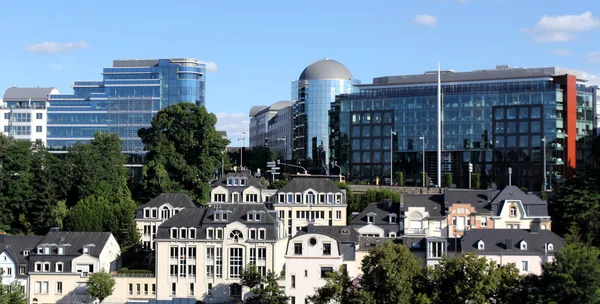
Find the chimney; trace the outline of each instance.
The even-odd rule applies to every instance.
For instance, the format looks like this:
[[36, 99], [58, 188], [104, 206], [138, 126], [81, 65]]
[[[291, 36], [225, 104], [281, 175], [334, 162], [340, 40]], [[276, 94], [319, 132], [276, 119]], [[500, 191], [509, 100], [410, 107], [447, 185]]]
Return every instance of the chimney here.
[[491, 186], [491, 190], [493, 191], [497, 191], [498, 190], [497, 185], [494, 181]]
[[506, 241], [505, 246], [506, 244], [506, 249], [507, 251], [511, 251], [513, 248], [513, 243], [511, 238], [507, 238]]
[[60, 228], [58, 227], [54, 227], [50, 228], [49, 232], [60, 232]]
[[352, 212], [351, 217], [352, 215], [352, 219], [354, 219], [358, 214], [359, 216], [359, 212]]
[[5, 240], [6, 233], [2, 233], [1, 235], [0, 233], [0, 244], [2, 244], [6, 241]]
[[315, 231], [314, 221], [309, 221], [308, 224], [307, 229], [307, 233], [314, 233]]
[[535, 223], [532, 223], [530, 230], [530, 233], [535, 234], [537, 234], [539, 231], [539, 224]]

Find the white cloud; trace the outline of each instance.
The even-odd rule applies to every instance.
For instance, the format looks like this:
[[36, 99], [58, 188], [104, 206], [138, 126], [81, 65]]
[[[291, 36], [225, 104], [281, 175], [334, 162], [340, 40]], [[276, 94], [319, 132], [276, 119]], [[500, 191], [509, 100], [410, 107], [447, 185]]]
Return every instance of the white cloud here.
[[586, 12], [579, 15], [571, 15], [543, 16], [532, 29], [521, 29], [522, 34], [523, 33], [533, 34], [534, 41], [539, 42], [566, 42], [575, 40], [578, 36], [576, 34], [600, 28], [600, 19], [593, 16], [591, 12]]
[[600, 51], [593, 51], [595, 52], [591, 52], [586, 55], [586, 60], [589, 62], [596, 63], [600, 63]]
[[437, 24], [438, 18], [434, 16], [426, 14], [417, 14], [413, 20], [411, 21], [415, 24], [416, 24], [429, 27], [435, 27]]
[[588, 80], [588, 84], [592, 86], [596, 85], [599, 86], [600, 86], [600, 76], [599, 76], [585, 72], [582, 72], [582, 74], [583, 78]]
[[84, 41], [76, 41], [72, 42], [66, 42], [62, 43], [56, 42], [44, 42], [36, 44], [33, 44], [26, 46], [26, 50], [33, 53], [56, 54], [66, 52], [68, 52], [79, 49], [85, 49], [89, 47], [88, 43]]
[[[247, 147], [249, 142], [248, 137], [248, 132], [249, 124], [250, 120], [248, 114], [240, 113], [217, 113], [217, 122], [215, 128], [219, 131], [227, 131], [227, 136], [231, 141], [231, 146], [241, 146], [242, 143], [237, 140], [242, 137], [247, 138], [245, 143]], [[242, 136], [242, 132], [246, 132], [246, 134]]]
[[60, 64], [47, 64], [46, 66], [51, 69], [59, 72], [63, 70], [64, 68], [64, 66]]
[[552, 52], [555, 56], [570, 56], [574, 54], [574, 52], [564, 48], [560, 49], [557, 49]]
[[216, 72], [218, 68], [217, 64], [214, 62], [205, 61], [201, 61], [199, 62], [206, 65], [206, 71], [209, 72]]

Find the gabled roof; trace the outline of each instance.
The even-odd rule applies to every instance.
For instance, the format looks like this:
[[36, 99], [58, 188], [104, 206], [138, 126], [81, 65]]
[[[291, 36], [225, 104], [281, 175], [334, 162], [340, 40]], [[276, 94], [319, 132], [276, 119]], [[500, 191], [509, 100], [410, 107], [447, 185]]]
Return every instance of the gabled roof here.
[[528, 217], [544, 216], [548, 216], [548, 211], [547, 202], [543, 200], [537, 196], [533, 194], [523, 192], [522, 190], [515, 186], [507, 186], [501, 191], [497, 192], [491, 201], [491, 209], [494, 215], [499, 215], [501, 211], [501, 207], [506, 200], [519, 200], [521, 201], [526, 212]]
[[[531, 232], [531, 230], [521, 229], [473, 229], [467, 231], [461, 239], [462, 247], [463, 252], [486, 253], [496, 253], [520, 255], [543, 254], [547, 243], [551, 243], [554, 247], [554, 251], [560, 250], [564, 245], [564, 239], [549, 230], [540, 230], [537, 232]], [[523, 240], [527, 243], [527, 250], [521, 250], [519, 243]], [[484, 242], [484, 249], [480, 250], [476, 247], [480, 240]], [[506, 247], [508, 242], [510, 248]]]
[[412, 207], [423, 207], [429, 213], [430, 217], [445, 217], [444, 198], [442, 194], [404, 194], [402, 198], [403, 202], [401, 209], [402, 212], [406, 212]]
[[44, 236], [16, 236], [0, 235], [0, 252], [6, 251], [9, 256], [18, 263], [22, 264], [26, 263], [26, 256], [23, 255], [23, 251], [26, 250], [32, 251], [43, 237]]
[[169, 204], [175, 208], [192, 208], [197, 206], [194, 200], [187, 195], [182, 193], [163, 193], [152, 199], [147, 203], [140, 206], [140, 209], [143, 209], [147, 207], [153, 207], [157, 208], [165, 204]]
[[[228, 188], [246, 188], [252, 186], [260, 189], [264, 188], [258, 179], [253, 176], [250, 172], [245, 170], [240, 172], [232, 172], [219, 179], [211, 184], [211, 188], [215, 188], [221, 186]], [[243, 186], [238, 185], [238, 186], [227, 185], [227, 180], [231, 178], [245, 178], [247, 183]]]
[[290, 193], [303, 192], [309, 189], [312, 189], [320, 193], [342, 193], [343, 191], [336, 186], [331, 180], [324, 178], [317, 178], [303, 177], [301, 178], [295, 178], [288, 182], [288, 184], [281, 188], [277, 193]]
[[[98, 257], [111, 236], [111, 232], [75, 232], [55, 231], [51, 231], [42, 238], [37, 245], [36, 248], [43, 245], [52, 245], [52, 254], [56, 254], [57, 246], [68, 244], [71, 246], [65, 246], [64, 253], [65, 254], [60, 256], [78, 256], [82, 254], [82, 250], [84, 246], [90, 245], [89, 251], [89, 255], [92, 256]], [[37, 255], [38, 256], [48, 256], [46, 255], [38, 255], [32, 251], [31, 256]]]
[[446, 189], [444, 196], [445, 207], [448, 208], [454, 204], [469, 204], [474, 207], [475, 211], [479, 214], [483, 214], [492, 213], [489, 202], [489, 190], [481, 190], [459, 189]]
[[[350, 225], [356, 226], [359, 225], [365, 225], [372, 224], [377, 226], [386, 225], [398, 225], [398, 219], [400, 216], [400, 204], [396, 203], [388, 202], [376, 202], [370, 204], [356, 216], [351, 220]], [[367, 218], [368, 214], [374, 214], [374, 218], [373, 223], [368, 223]], [[396, 220], [394, 223], [390, 223], [390, 214], [396, 214]]]
[[358, 242], [359, 235], [357, 231], [353, 228], [349, 226], [311, 226], [309, 227], [304, 227], [299, 231], [296, 234], [292, 239], [302, 235], [309, 234], [319, 234], [328, 236], [343, 243], [351, 242], [356, 243]]

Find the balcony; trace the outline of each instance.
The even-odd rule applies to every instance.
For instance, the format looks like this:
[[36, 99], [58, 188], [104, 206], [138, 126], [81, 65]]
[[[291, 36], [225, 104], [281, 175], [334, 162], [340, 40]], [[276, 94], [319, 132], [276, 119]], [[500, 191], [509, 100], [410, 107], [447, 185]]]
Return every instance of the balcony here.
[[408, 228], [406, 232], [406, 234], [413, 235], [425, 235], [426, 233], [426, 229], [422, 228]]

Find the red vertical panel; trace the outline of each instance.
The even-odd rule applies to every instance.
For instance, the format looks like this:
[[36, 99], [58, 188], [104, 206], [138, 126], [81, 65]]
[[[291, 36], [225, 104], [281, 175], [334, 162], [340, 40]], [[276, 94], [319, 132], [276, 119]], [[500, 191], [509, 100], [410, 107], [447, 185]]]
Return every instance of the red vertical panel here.
[[568, 178], [572, 177], [573, 171], [572, 169], [576, 167], [576, 151], [577, 129], [576, 120], [577, 122], [577, 111], [576, 88], [576, 76], [572, 75], [565, 75], [554, 78], [556, 82], [562, 85], [563, 89], [563, 108], [565, 112], [564, 119], [564, 130], [568, 136], [566, 139], [566, 146], [563, 148], [567, 150], [565, 164], [567, 165], [566, 176]]

